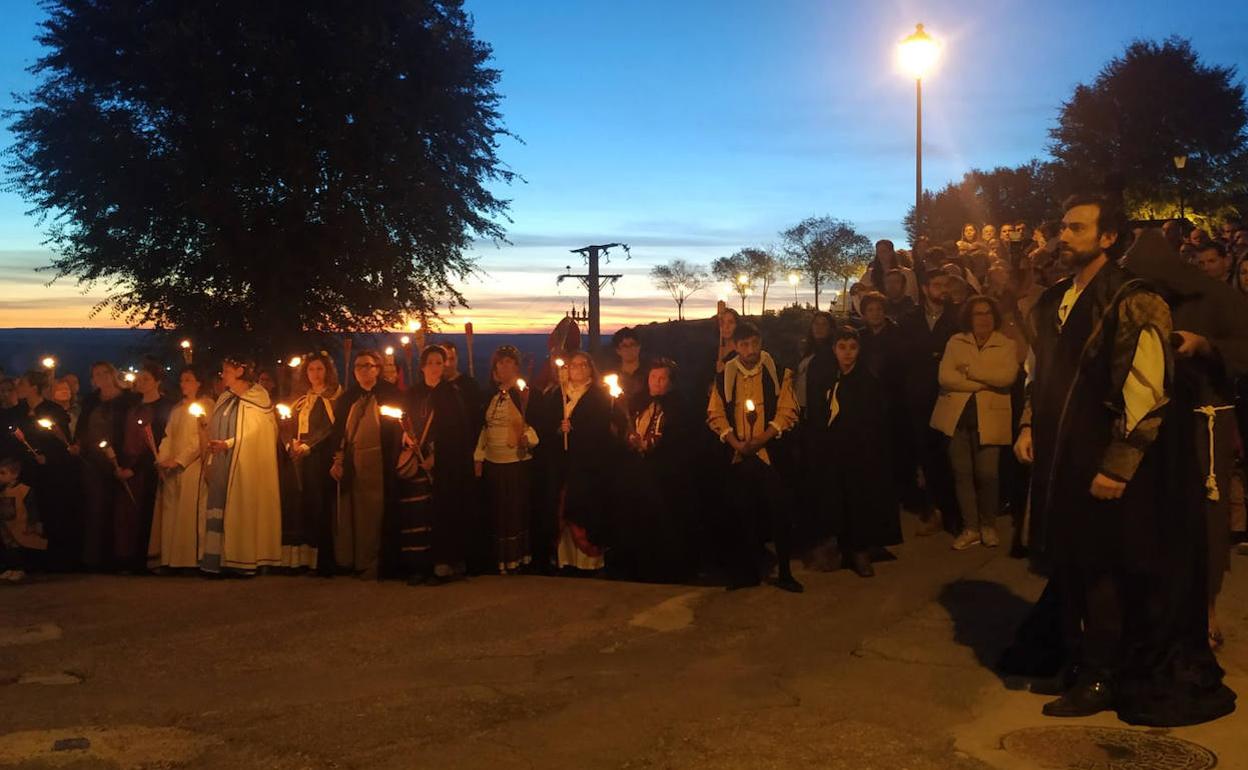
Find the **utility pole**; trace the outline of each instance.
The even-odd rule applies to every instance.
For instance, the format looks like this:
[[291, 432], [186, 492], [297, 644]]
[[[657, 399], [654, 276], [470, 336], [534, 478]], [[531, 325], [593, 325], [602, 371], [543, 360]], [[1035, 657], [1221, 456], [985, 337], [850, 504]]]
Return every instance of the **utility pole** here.
[[579, 280], [588, 292], [588, 350], [593, 353], [599, 349], [601, 335], [600, 318], [600, 297], [601, 289], [621, 278], [622, 274], [600, 274], [600, 258], [606, 258], [609, 262], [609, 250], [616, 247], [623, 248], [627, 254], [629, 250], [628, 244], [616, 243], [598, 245], [591, 245], [578, 249], [571, 250], [571, 253], [581, 254], [586, 261], [588, 269], [586, 274], [574, 274], [569, 272], [558, 276], [557, 283], [569, 278]]

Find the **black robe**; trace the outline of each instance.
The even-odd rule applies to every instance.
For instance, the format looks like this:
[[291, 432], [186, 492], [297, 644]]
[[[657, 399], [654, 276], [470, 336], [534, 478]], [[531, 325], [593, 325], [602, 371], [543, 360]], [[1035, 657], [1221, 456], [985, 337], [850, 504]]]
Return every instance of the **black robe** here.
[[618, 470], [621, 449], [620, 440], [611, 430], [612, 408], [610, 396], [599, 384], [591, 383], [570, 414], [571, 430], [565, 452], [560, 426], [563, 418], [563, 391], [556, 387], [546, 395], [547, 403], [543, 409], [545, 424], [540, 430], [540, 442], [548, 447], [549, 473], [547, 508], [553, 518], [558, 510], [560, 494], [564, 494], [564, 519], [583, 528], [592, 544], [603, 546], [611, 541], [612, 506], [616, 503], [611, 498], [613, 476]]
[[638, 417], [655, 402], [662, 415], [656, 440], [644, 453], [634, 450], [624, 453], [620, 470], [615, 476], [618, 484], [617, 495], [622, 502], [616, 509], [615, 538], [608, 556], [608, 567], [618, 576], [646, 581], [672, 582], [682, 580], [691, 574], [695, 565], [691, 552], [691, 535], [689, 515], [693, 500], [686, 463], [690, 454], [693, 431], [705, 428], [692, 424], [683, 401], [675, 392], [660, 397], [637, 400]]
[[[432, 560], [435, 565], [447, 565], [459, 569], [466, 563], [471, 537], [478, 532], [474, 488], [473, 453], [476, 436], [469, 434], [476, 416], [469, 412], [462, 394], [449, 382], [442, 382], [430, 389], [423, 381], [414, 385], [407, 393], [405, 410], [409, 417], [409, 428], [415, 441], [423, 438], [422, 451], [432, 448], [434, 461], [432, 491]], [[397, 543], [399, 522], [393, 522], [393, 538]]]
[[[1203, 507], [1193, 465], [1191, 411], [1173, 401], [1160, 408], [1161, 425], [1118, 501], [1098, 501], [1088, 492], [1093, 478], [1103, 467], [1114, 439], [1113, 424], [1122, 410], [1121, 390], [1140, 329], [1119, 329], [1118, 306], [1146, 289], [1119, 267], [1107, 263], [1083, 291], [1058, 333], [1057, 312], [1070, 280], [1061, 281], [1042, 295], [1034, 311], [1036, 369], [1031, 393], [1033, 438], [1036, 456], [1032, 495], [1033, 546], [1042, 547], [1055, 566], [1054, 578], [1001, 665], [1007, 672], [1041, 674], [1039, 668], [1062, 662], [1052, 654], [1053, 623], [1078, 612], [1084, 587], [1065, 583], [1082, 570], [1110, 570], [1121, 576], [1122, 648], [1114, 684], [1115, 706], [1120, 718], [1132, 724], [1172, 726], [1202, 722], [1222, 716], [1234, 709], [1234, 694], [1221, 683], [1222, 672], [1208, 647]], [[1167, 364], [1167, 393], [1173, 393]]]
[[[840, 373], [824, 391], [809, 395], [823, 405], [820, 416], [823, 421], [817, 440], [817, 465], [824, 473], [822, 508], [826, 513], [825, 534], [836, 537], [842, 552], [866, 551], [901, 542], [899, 509], [890, 454], [887, 415], [879, 382], [865, 366], [860, 364], [848, 373]], [[837, 416], [828, 424], [833, 393], [838, 407]]]
[[[45, 460], [42, 464], [18, 442], [12, 456], [22, 461], [22, 481], [30, 486], [36, 494], [44, 533], [48, 540], [47, 568], [56, 571], [72, 569], [79, 561], [80, 541], [80, 494], [78, 460], [70, 453], [66, 442], [71, 435], [69, 415], [62, 407], [45, 399], [32, 410], [21, 400], [5, 422], [22, 430], [28, 442]], [[52, 420], [53, 430], [45, 429], [37, 423], [41, 419]]]

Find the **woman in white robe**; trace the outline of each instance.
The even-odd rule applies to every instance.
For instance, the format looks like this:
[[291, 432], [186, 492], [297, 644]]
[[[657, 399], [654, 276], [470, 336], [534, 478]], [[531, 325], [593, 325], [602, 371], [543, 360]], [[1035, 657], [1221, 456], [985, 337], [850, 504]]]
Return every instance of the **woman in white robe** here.
[[211, 454], [205, 472], [207, 489], [204, 497], [204, 532], [201, 541], [200, 568], [211, 574], [226, 570], [251, 574], [262, 568], [281, 565], [281, 510], [277, 460], [278, 429], [269, 393], [255, 382], [255, 366], [237, 359], [228, 359], [222, 362], [222, 382], [226, 389], [216, 401], [209, 424], [208, 450]]
[[199, 544], [202, 525], [200, 514], [205, 488], [202, 459], [203, 441], [201, 430], [213, 408], [211, 400], [202, 396], [203, 384], [195, 370], [189, 367], [180, 372], [179, 385], [183, 398], [172, 411], [165, 433], [158, 448], [156, 462], [160, 477], [148, 550], [148, 566], [154, 569], [165, 568], [180, 569], [199, 567]]

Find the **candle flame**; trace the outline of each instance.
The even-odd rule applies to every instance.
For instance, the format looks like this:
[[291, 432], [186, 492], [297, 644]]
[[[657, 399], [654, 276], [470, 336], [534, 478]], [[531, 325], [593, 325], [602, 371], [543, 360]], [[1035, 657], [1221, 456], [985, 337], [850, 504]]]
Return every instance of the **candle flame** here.
[[55, 367], [56, 363], [56, 359], [52, 356], [48, 356], [43, 358], [41, 362], [44, 367], [50, 369]]
[[134, 383], [136, 379], [136, 376], [134, 372], [126, 372], [123, 376], [123, 380], [128, 383]]
[[37, 420], [37, 424], [41, 427], [48, 430], [52, 429], [54, 424], [52, 420], [48, 418], [41, 418]]
[[410, 336], [404, 335], [400, 337], [400, 341], [401, 345], [406, 346], [410, 344]]
[[206, 413], [203, 407], [198, 402], [194, 402], [187, 408], [190, 414], [195, 417], [203, 417]]
[[190, 349], [192, 346], [191, 340], [187, 339], [183, 339], [180, 343], [180, 347], [183, 349]]
[[752, 399], [746, 399], [745, 405], [747, 412], [753, 412], [756, 410], [756, 406]]
[[554, 362], [557, 367], [561, 368], [565, 366], [565, 361], [561, 358], [556, 358]]
[[516, 380], [516, 385], [517, 389], [522, 392], [526, 389], [527, 385], [526, 381], [522, 378]]
[[141, 426], [144, 425], [144, 420], [142, 419], [138, 419], [137, 422], [137, 424]]
[[384, 351], [386, 356], [394, 356], [394, 350], [393, 346], [387, 346]]
[[382, 416], [395, 419], [402, 419], [404, 415], [403, 410], [397, 407], [391, 406], [386, 406], [382, 405], [379, 410]]
[[609, 391], [612, 398], [618, 398], [623, 392], [622, 388], [617, 384], [610, 384], [609, 387]]
[[614, 373], [604, 376], [603, 381], [606, 384], [610, 387], [619, 387], [619, 375]]
[[276, 409], [281, 420], [289, 419], [293, 413], [290, 406], [283, 403], [276, 404]]
[[98, 447], [103, 450], [108, 448], [108, 442], [105, 440], [103, 440], [99, 442]]
[[289, 360], [288, 365], [292, 368], [297, 368], [304, 362], [300, 356], [294, 356]]

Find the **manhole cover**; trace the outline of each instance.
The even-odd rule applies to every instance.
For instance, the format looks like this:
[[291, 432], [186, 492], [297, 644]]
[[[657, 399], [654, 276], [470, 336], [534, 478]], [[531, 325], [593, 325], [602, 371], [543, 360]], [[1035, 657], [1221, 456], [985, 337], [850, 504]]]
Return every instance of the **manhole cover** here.
[[1002, 746], [1007, 752], [1039, 763], [1041, 767], [1059, 770], [1207, 770], [1215, 767], [1218, 758], [1212, 752], [1198, 745], [1168, 736], [1128, 729], [1070, 726], [1029, 728], [1007, 734], [1002, 740]]

